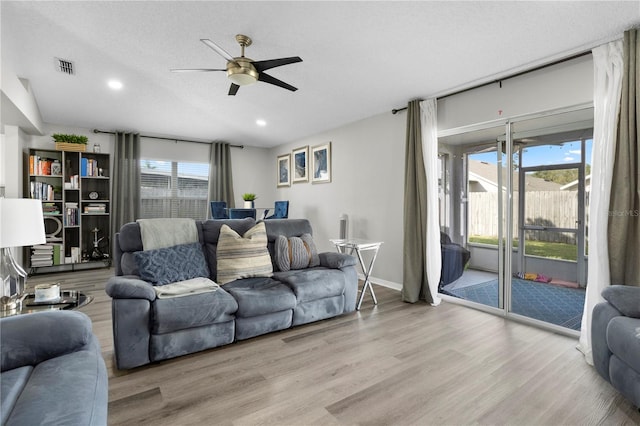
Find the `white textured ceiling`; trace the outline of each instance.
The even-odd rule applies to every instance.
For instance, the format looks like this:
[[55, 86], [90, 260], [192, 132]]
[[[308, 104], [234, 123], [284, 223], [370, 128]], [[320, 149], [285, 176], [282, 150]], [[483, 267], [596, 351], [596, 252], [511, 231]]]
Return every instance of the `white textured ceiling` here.
[[[146, 134], [212, 140], [267, 147], [293, 141], [404, 105], [411, 99], [442, 94], [587, 49], [621, 35], [623, 31], [640, 23], [640, 2], [594, 1], [546, 2], [336, 2], [262, 2], [99, 1], [61, 2], [1, 1], [1, 66], [30, 81], [45, 122], [108, 130], [133, 130]], [[240, 55], [234, 36], [239, 33], [249, 35], [254, 41], [245, 54], [255, 60], [300, 56], [304, 62], [269, 70], [269, 74], [299, 88], [296, 93], [263, 83], [242, 87], [235, 97], [227, 96], [229, 83], [224, 73], [170, 73], [169, 68], [224, 68], [226, 62], [198, 39], [210, 38], [234, 55]], [[54, 56], [74, 61], [78, 73], [72, 77], [55, 71]], [[116, 93], [107, 88], [106, 81], [113, 77], [123, 81], [124, 89]], [[264, 128], [254, 125], [258, 118], [268, 121]]]

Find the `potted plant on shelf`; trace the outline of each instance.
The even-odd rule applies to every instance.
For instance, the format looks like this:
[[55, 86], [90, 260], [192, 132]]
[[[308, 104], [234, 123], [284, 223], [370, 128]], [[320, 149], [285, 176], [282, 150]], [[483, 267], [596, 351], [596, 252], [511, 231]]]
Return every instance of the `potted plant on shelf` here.
[[254, 208], [254, 202], [257, 198], [256, 194], [250, 193], [246, 193], [242, 195], [242, 197], [244, 201], [244, 208]]
[[82, 135], [68, 134], [61, 134], [57, 133], [52, 135], [52, 137], [56, 145], [56, 150], [67, 151], [77, 151], [82, 152], [86, 151], [86, 146], [88, 142], [88, 138]]

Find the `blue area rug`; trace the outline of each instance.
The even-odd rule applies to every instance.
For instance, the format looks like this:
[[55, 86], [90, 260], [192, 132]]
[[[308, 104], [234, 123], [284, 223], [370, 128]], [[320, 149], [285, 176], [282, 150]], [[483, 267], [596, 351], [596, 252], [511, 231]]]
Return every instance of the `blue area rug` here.
[[[518, 314], [576, 330], [580, 330], [585, 296], [585, 289], [568, 288], [514, 278], [512, 278], [512, 312]], [[460, 298], [490, 306], [498, 307], [498, 279], [487, 282], [445, 292]]]

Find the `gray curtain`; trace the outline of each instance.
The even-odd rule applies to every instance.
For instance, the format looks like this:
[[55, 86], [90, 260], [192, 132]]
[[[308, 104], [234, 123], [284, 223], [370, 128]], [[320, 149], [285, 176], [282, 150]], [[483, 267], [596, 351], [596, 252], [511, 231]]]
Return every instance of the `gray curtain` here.
[[433, 301], [429, 291], [425, 258], [426, 246], [427, 212], [426, 208], [427, 194], [426, 178], [423, 156], [420, 111], [420, 100], [414, 100], [408, 103], [407, 113], [405, 165], [405, 175], [403, 229], [404, 236], [403, 251], [403, 282], [402, 297], [403, 301], [413, 303], [419, 300]]
[[640, 136], [637, 128], [640, 115], [640, 68], [638, 64], [640, 60], [640, 33], [635, 29], [625, 32], [623, 43], [623, 71], [621, 104], [612, 182], [608, 227], [608, 241], [611, 284], [619, 284], [640, 286]]
[[139, 218], [140, 206], [140, 168], [139, 163], [140, 139], [139, 134], [116, 132], [115, 137], [114, 162], [113, 163], [111, 217], [111, 236], [118, 232], [122, 225], [134, 221]]
[[211, 144], [210, 163], [209, 186], [209, 201], [225, 201], [230, 209], [235, 207], [233, 188], [231, 158], [230, 149], [230, 143], [215, 142]]

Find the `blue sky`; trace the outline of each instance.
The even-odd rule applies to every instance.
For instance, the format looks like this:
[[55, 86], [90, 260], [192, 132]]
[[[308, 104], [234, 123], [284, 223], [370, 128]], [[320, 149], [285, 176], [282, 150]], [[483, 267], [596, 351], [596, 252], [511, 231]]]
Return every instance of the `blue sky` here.
[[[546, 145], [529, 148], [526, 148], [523, 157], [523, 166], [526, 167], [541, 165], [546, 165], [580, 162], [581, 146], [579, 141], [575, 142], [568, 142], [561, 145]], [[490, 153], [475, 154], [471, 157], [472, 159], [496, 164], [496, 152], [488, 152]], [[586, 164], [591, 164], [591, 158], [592, 140], [586, 140]]]

